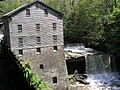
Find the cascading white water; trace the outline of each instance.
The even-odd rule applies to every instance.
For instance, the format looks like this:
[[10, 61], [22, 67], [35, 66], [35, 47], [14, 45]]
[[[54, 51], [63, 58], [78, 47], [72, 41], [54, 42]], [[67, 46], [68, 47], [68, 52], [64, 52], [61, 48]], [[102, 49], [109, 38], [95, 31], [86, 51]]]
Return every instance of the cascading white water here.
[[87, 90], [120, 90], [120, 73], [112, 72], [111, 73], [107, 73], [95, 74], [88, 74], [88, 76], [87, 81], [90, 82], [90, 86], [89, 84], [90, 88]]
[[97, 51], [93, 49], [89, 48], [86, 48], [82, 45], [83, 46], [79, 45], [71, 45], [67, 47], [66, 46], [65, 51], [71, 51], [72, 53], [76, 53], [81, 55], [84, 56], [85, 56], [86, 68], [85, 66], [86, 70], [86, 73], [84, 73], [88, 76], [87, 81], [91, 84], [87, 85], [83, 85], [79, 84], [74, 85], [70, 85], [70, 90], [73, 90], [74, 87], [74, 90], [120, 90], [120, 74], [118, 73], [113, 72], [111, 71], [115, 71], [115, 59], [112, 55], [104, 53], [104, 52]]
[[74, 53], [81, 54], [79, 55], [85, 56], [86, 66], [86, 74], [94, 74], [107, 72], [111, 72], [112, 71], [111, 68], [111, 59], [110, 55], [103, 52], [97, 51], [93, 49], [89, 48], [85, 48], [84, 46], [69, 46], [65, 48], [65, 51], [70, 51]]
[[95, 74], [100, 73], [111, 72], [111, 61], [109, 60], [110, 58], [110, 56], [106, 54], [102, 53], [100, 54], [87, 55], [86, 62], [86, 73], [89, 74]]

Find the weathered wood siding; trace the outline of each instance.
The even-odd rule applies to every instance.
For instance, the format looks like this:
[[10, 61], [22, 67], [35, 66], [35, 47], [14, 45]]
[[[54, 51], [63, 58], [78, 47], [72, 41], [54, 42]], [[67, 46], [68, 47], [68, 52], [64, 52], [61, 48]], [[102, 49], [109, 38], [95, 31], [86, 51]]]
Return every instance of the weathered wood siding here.
[[[23, 11], [19, 13], [12, 17], [11, 18], [11, 22], [9, 23], [10, 33], [11, 50], [17, 54], [19, 49], [23, 49], [23, 56], [19, 57], [26, 60], [30, 60], [31, 63], [32, 61], [32, 68], [35, 72], [39, 74], [42, 79], [48, 82], [51, 87], [55, 90], [65, 90], [67, 83], [66, 74], [67, 76], [66, 66], [64, 58], [64, 53], [63, 31], [63, 21], [62, 19], [58, 19], [58, 14], [48, 8], [47, 8], [44, 6], [40, 5], [40, 8], [36, 8], [36, 6], [34, 5], [30, 7], [29, 6], [30, 12], [30, 17], [26, 17], [26, 10]], [[23, 46], [19, 47], [19, 43], [18, 38], [23, 38]], [[37, 37], [41, 37], [41, 43], [39, 44], [37, 44], [36, 36]], [[18, 29], [17, 25], [22, 25], [22, 32], [18, 32]], [[57, 41], [55, 44], [53, 41], [53, 35], [57, 35]], [[40, 31], [36, 31], [36, 24], [40, 24]], [[53, 30], [53, 23], [56, 23], [57, 25], [57, 30]], [[52, 79], [53, 77], [57, 77], [57, 83], [54, 83], [53, 85], [53, 81]], [[48, 9], [48, 16], [45, 16], [44, 13], [44, 9]], [[37, 48], [40, 47], [41, 49], [41, 53], [39, 54], [37, 53], [36, 48]], [[57, 46], [58, 48], [57, 52], [54, 52], [53, 47], [53, 46]], [[40, 64], [43, 64], [44, 68], [45, 69], [40, 69]]]
[[[58, 14], [57, 14], [49, 9], [48, 10], [48, 16], [46, 16], [44, 15], [44, 11], [45, 7], [44, 6], [40, 6], [41, 8], [42, 9], [38, 8], [37, 8], [34, 6], [30, 7], [29, 6], [30, 12], [30, 17], [26, 17], [26, 10], [23, 11], [19, 13], [13, 17], [12, 18], [11, 22], [10, 23], [10, 32], [11, 44], [11, 48], [14, 49], [19, 49], [18, 42], [18, 38], [22, 37], [24, 41], [24, 45], [23, 48], [28, 48], [39, 47], [37, 46], [41, 47], [48, 46], [59, 45], [63, 45], [63, 20], [57, 18]], [[53, 42], [53, 35], [57, 35], [58, 39], [58, 41], [55, 45]], [[39, 45], [36, 44], [36, 37], [37, 37], [40, 36], [41, 38], [41, 44]], [[17, 25], [21, 25], [20, 24], [22, 25], [22, 30], [23, 28], [22, 32], [18, 32]], [[52, 22], [53, 23], [57, 23], [57, 30], [53, 30]], [[36, 31], [36, 24], [40, 24], [40, 31]]]

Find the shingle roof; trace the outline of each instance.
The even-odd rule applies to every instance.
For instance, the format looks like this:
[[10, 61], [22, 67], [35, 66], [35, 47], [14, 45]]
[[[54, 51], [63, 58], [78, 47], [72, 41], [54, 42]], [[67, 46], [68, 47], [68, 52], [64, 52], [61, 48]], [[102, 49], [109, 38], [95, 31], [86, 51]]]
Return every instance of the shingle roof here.
[[21, 6], [3, 15], [3, 17], [10, 16], [14, 15], [15, 14], [20, 11], [21, 11], [27, 7], [28, 7], [36, 3], [39, 3], [48, 8], [59, 14], [63, 15], [64, 14], [54, 9], [49, 6], [38, 0], [36, 0], [32, 2]]

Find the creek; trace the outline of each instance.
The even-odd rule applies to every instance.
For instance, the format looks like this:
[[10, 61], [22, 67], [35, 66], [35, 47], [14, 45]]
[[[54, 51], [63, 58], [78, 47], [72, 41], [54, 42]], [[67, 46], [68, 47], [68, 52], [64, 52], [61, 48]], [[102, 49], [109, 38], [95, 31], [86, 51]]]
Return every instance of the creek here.
[[[115, 57], [111, 54], [107, 54], [103, 52], [95, 50], [91, 48], [84, 48], [86, 47], [82, 44], [83, 45], [70, 45], [66, 46], [64, 50], [66, 51], [64, 52], [67, 52], [66, 58], [66, 62], [70, 62], [68, 63], [67, 64], [67, 69], [69, 70], [69, 74], [71, 70], [73, 72], [76, 68], [80, 73], [81, 68], [85, 68], [84, 71], [85, 69], [84, 73], [83, 72], [79, 74], [86, 74], [88, 78], [85, 80], [91, 84], [87, 85], [83, 85], [79, 83], [76, 82], [76, 84], [71, 84], [70, 86], [70, 90], [73, 90], [73, 86], [74, 88], [74, 90], [116, 90], [120, 90], [120, 73], [116, 72], [116, 66]], [[84, 59], [81, 59], [81, 57], [85, 57], [85, 65], [81, 64], [77, 64], [79, 63], [83, 63], [80, 61]], [[74, 64], [76, 62], [78, 63], [74, 65], [73, 66], [72, 63]], [[84, 88], [88, 87], [87, 88], [87, 89]], [[71, 64], [72, 66], [70, 67]], [[72, 72], [71, 74], [73, 74]]]

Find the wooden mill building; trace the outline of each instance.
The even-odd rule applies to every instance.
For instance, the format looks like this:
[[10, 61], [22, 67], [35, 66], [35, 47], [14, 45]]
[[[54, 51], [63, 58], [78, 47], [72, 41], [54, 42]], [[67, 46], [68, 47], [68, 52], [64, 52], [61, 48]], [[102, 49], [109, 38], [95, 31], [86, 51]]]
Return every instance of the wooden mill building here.
[[32, 68], [34, 71], [35, 72], [39, 74], [39, 75], [43, 80], [48, 82], [49, 86], [55, 90], [65, 90], [66, 85], [67, 81], [66, 77], [67, 75], [66, 67], [64, 57], [64, 50], [63, 31], [63, 14], [57, 11], [41, 2], [37, 0], [19, 7], [16, 9], [6, 14], [2, 17], [5, 29], [4, 32], [4, 39], [9, 48], [17, 55], [19, 56], [19, 58], [27, 61], [28, 60], [31, 62]]

